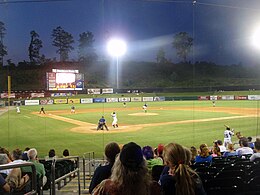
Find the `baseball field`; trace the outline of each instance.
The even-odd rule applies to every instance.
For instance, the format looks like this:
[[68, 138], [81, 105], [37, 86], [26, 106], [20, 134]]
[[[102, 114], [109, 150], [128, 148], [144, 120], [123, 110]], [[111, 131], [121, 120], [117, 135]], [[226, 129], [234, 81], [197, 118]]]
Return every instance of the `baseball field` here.
[[[58, 156], [62, 156], [63, 149], [69, 149], [71, 155], [77, 155], [81, 156], [87, 152], [94, 151], [97, 157], [102, 157], [104, 147], [108, 142], [115, 141], [122, 145], [128, 142], [133, 141], [142, 146], [149, 145], [155, 147], [160, 143], [165, 144], [173, 141], [184, 145], [188, 147], [193, 146], [197, 147], [202, 143], [207, 143], [210, 147], [213, 141], [217, 139], [223, 140], [223, 133], [225, 129], [225, 124], [235, 129], [235, 132], [240, 131], [242, 135], [256, 137], [260, 135], [260, 114], [259, 101], [240, 100], [228, 101], [218, 100], [214, 108], [211, 101], [176, 101], [154, 102], [148, 102], [148, 108], [146, 114], [142, 108], [144, 102], [128, 102], [125, 107], [120, 103], [104, 103], [82, 104], [75, 104], [76, 112], [74, 114], [70, 112], [71, 105], [66, 104], [58, 105], [57, 104], [44, 106], [46, 114], [39, 114], [40, 106], [20, 106], [21, 114], [16, 113], [15, 107], [9, 107], [1, 108], [0, 123], [1, 142], [0, 146], [5, 147], [10, 151], [16, 148], [35, 147], [38, 151], [40, 158], [48, 155], [49, 149], [55, 149]], [[96, 131], [97, 123], [102, 114], [105, 118], [109, 127], [109, 131], [104, 130]], [[116, 111], [119, 127], [114, 129], [111, 124], [112, 120], [111, 113]], [[233, 137], [233, 142], [237, 141], [237, 137]]]

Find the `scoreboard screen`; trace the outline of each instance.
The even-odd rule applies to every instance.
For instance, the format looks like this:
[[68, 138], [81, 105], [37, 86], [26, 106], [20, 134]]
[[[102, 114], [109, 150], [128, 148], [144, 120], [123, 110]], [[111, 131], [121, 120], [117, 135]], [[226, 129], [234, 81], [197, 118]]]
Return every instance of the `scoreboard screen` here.
[[53, 69], [52, 72], [47, 72], [46, 74], [47, 86], [47, 90], [54, 91], [75, 90], [83, 90], [84, 86], [84, 74], [78, 72], [80, 71], [76, 70], [67, 70]]

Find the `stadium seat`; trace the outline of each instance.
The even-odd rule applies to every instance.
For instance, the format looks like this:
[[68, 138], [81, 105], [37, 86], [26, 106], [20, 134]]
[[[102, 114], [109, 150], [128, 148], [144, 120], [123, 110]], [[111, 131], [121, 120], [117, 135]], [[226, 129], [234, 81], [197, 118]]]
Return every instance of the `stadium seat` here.
[[245, 190], [245, 184], [243, 180], [239, 177], [235, 177], [231, 178], [215, 178], [211, 180], [210, 180], [204, 184], [207, 194], [212, 195], [240, 195], [240, 194], [242, 195]]

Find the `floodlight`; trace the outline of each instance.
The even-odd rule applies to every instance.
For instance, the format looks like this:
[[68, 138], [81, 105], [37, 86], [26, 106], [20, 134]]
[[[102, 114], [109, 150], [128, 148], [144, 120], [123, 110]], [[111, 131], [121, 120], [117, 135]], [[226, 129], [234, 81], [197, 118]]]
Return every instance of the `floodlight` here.
[[123, 40], [119, 39], [112, 39], [108, 42], [107, 46], [107, 50], [110, 55], [115, 57], [119, 57], [125, 54], [126, 52], [126, 44]]

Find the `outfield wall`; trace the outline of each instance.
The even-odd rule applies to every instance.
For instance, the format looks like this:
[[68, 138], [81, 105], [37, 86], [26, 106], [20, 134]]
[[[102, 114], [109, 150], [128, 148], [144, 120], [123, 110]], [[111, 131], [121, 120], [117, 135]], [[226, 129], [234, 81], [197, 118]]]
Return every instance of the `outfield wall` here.
[[68, 98], [64, 99], [58, 98], [49, 99], [51, 98], [45, 99], [21, 100], [10, 100], [10, 102], [6, 101], [0, 101], [7, 106], [9, 105], [13, 106], [18, 105], [27, 105], [25, 106], [34, 105], [40, 105], [61, 104], [78, 104], [103, 103], [124, 102], [143, 102], [164, 101], [191, 101], [195, 100], [202, 101], [214, 101], [223, 100], [227, 101], [238, 100], [260, 100], [260, 95], [235, 96], [233, 95], [226, 95], [220, 96], [213, 95], [209, 96], [186, 96], [180, 97], [182, 96], [174, 97], [161, 97], [157, 96], [153, 97], [124, 97], [114, 98], [116, 97], [110, 98]]

